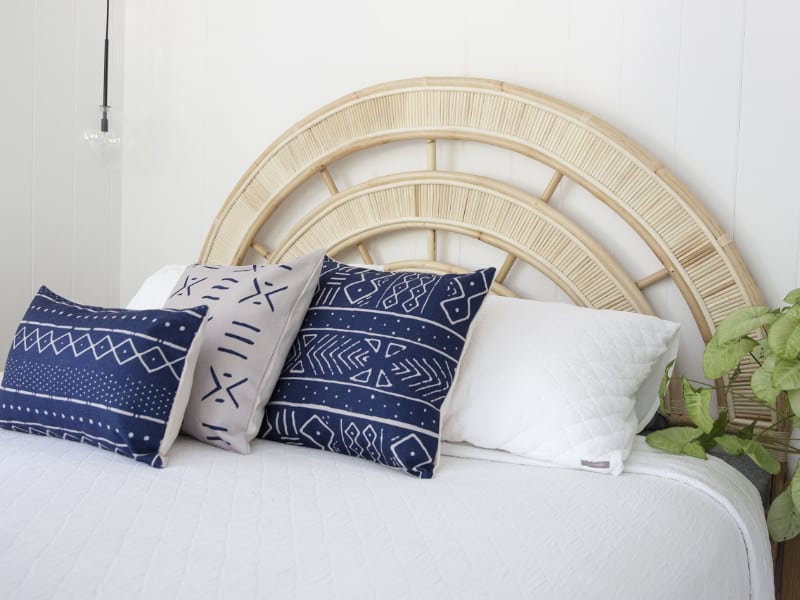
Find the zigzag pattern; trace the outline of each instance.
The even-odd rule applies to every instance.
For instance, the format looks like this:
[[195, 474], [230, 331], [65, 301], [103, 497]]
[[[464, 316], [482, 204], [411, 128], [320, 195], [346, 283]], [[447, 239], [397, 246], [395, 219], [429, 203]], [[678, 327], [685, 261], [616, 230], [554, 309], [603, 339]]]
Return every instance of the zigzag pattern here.
[[421, 274], [411, 274], [402, 277], [393, 285], [388, 288], [381, 299], [379, 306], [386, 310], [400, 310], [406, 313], [416, 313], [422, 310], [437, 279], [433, 276], [428, 276]]
[[355, 422], [350, 422], [344, 429], [344, 435], [346, 439], [345, 445], [349, 454], [355, 456], [368, 458], [378, 463], [381, 456], [378, 443], [379, 441], [379, 435], [375, 428], [372, 424], [367, 424], [361, 431]]
[[[394, 388], [400, 382], [419, 397], [433, 401], [446, 395], [453, 377], [453, 368], [445, 361], [406, 352], [407, 346], [396, 342], [370, 338], [361, 339], [337, 333], [302, 333], [298, 338], [284, 372], [289, 375], [322, 377], [347, 375], [350, 381], [373, 386], [377, 389]], [[368, 366], [375, 358], [384, 368], [375, 368]]]
[[453, 372], [448, 363], [432, 358], [426, 359], [410, 356], [393, 364], [391, 370], [394, 375], [404, 382], [422, 398], [434, 400], [447, 394], [453, 378]]
[[344, 336], [334, 333], [303, 333], [297, 338], [299, 346], [292, 355], [295, 360], [287, 366], [287, 372], [294, 374], [307, 374], [317, 376], [334, 373], [342, 374], [363, 368], [367, 361], [371, 352], [369, 348], [364, 346], [359, 339]]
[[268, 405], [259, 437], [349, 454], [398, 468], [420, 478], [431, 478], [438, 448], [441, 406], [451, 386], [470, 323], [487, 292], [494, 270], [445, 276], [422, 273], [390, 273], [339, 264], [326, 259], [317, 291]]
[[[49, 352], [59, 355], [66, 351], [71, 351], [73, 357], [79, 357], [88, 353], [97, 361], [107, 358], [113, 358], [119, 366], [137, 360], [148, 373], [153, 373], [167, 368], [176, 381], [180, 380], [181, 365], [185, 359], [184, 350], [175, 360], [170, 360], [157, 342], [139, 338], [139, 342], [151, 344], [143, 350], [138, 349], [131, 338], [127, 337], [116, 343], [110, 333], [84, 332], [73, 335], [73, 331], [69, 330], [62, 333], [60, 331], [36, 326], [30, 330], [26, 324], [22, 324], [17, 331], [12, 346], [12, 351], [21, 347], [26, 352], [35, 351], [41, 354]], [[100, 337], [93, 339], [93, 334]]]

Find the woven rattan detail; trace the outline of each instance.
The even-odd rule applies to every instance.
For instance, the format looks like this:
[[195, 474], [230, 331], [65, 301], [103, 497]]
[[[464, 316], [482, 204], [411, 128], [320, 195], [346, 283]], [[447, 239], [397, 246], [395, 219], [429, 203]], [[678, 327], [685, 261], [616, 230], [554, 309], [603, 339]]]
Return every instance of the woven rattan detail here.
[[639, 289], [608, 253], [592, 241], [586, 233], [547, 204], [518, 190], [487, 178], [439, 171], [399, 174], [377, 179], [338, 194], [312, 212], [273, 252], [271, 259], [278, 261], [305, 254], [317, 248], [326, 248], [333, 254], [391, 231], [402, 229], [420, 229], [452, 231], [481, 240], [546, 273], [576, 304], [604, 308], [652, 313], [649, 305]]
[[[547, 201], [563, 175], [585, 188], [621, 216], [634, 229], [662, 263], [664, 269], [651, 277], [653, 282], [668, 273], [682, 293], [705, 340], [713, 333], [716, 324], [735, 307], [763, 302], [751, 276], [729, 236], [688, 190], [651, 156], [623, 134], [589, 114], [547, 96], [502, 82], [462, 78], [430, 78], [394, 82], [359, 91], [327, 106], [294, 126], [264, 151], [236, 186], [211, 227], [200, 260], [215, 263], [239, 263], [253, 244], [257, 234], [289, 194], [311, 176], [326, 175], [326, 166], [349, 154], [384, 143], [407, 140], [428, 141], [428, 169], [436, 169], [436, 139], [476, 141], [508, 149], [542, 162], [554, 170], [554, 178], [540, 196]], [[553, 221], [544, 201], [524, 202], [491, 183], [461, 178], [461, 182], [443, 175], [439, 180], [419, 181], [421, 175], [376, 182], [338, 193], [329, 185], [333, 197], [268, 256], [272, 260], [320, 247], [332, 249], [355, 246], [379, 232], [405, 227], [458, 231], [507, 250], [512, 265], [515, 256], [542, 269], [578, 304], [648, 312], [650, 308], [628, 276], [579, 227]], [[754, 415], [768, 423], [770, 416], [747, 401], [730, 400], [730, 419]], [[430, 234], [430, 262], [435, 263], [436, 234]]]

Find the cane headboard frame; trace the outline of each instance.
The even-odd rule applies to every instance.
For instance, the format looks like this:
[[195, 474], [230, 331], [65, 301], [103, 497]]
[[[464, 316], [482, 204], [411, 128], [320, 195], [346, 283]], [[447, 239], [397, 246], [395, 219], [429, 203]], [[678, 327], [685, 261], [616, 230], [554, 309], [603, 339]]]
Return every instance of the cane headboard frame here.
[[[200, 261], [219, 264], [239, 264], [252, 250], [273, 263], [323, 247], [333, 254], [356, 247], [365, 262], [374, 262], [369, 250], [372, 240], [389, 232], [408, 229], [424, 230], [428, 240], [425, 256], [390, 264], [386, 268], [458, 272], [464, 267], [441, 260], [436, 244], [439, 232], [453, 232], [484, 242], [502, 252], [495, 292], [515, 294], [505, 283], [511, 267], [519, 262], [533, 266], [551, 279], [578, 305], [653, 313], [642, 290], [664, 278], [672, 278], [683, 296], [705, 341], [712, 335], [716, 324], [735, 307], [762, 303], [760, 293], [732, 240], [703, 206], [667, 169], [625, 135], [593, 116], [551, 97], [503, 82], [468, 78], [421, 78], [388, 83], [361, 90], [328, 105], [291, 128], [264, 151], [237, 184], [218, 215], [206, 239]], [[565, 178], [583, 187], [627, 222], [662, 264], [652, 274], [634, 281], [606, 249], [548, 202]], [[535, 195], [489, 177], [437, 169], [437, 142], [444, 140], [477, 142], [503, 148], [535, 160], [553, 171], [548, 183]], [[411, 140], [425, 144], [426, 169], [384, 175], [339, 191], [328, 168], [348, 155], [380, 145]], [[258, 241], [259, 231], [270, 226], [270, 218], [302, 183], [321, 176], [331, 196], [305, 215], [272, 249]], [[772, 414], [753, 401], [728, 398], [730, 419], [745, 423], [754, 417], [769, 424]]]

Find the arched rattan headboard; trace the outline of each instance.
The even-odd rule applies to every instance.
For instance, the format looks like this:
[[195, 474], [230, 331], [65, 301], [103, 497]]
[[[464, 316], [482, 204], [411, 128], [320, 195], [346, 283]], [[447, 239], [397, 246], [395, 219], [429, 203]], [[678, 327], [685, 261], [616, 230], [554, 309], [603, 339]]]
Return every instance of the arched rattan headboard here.
[[[501, 250], [505, 257], [498, 271], [497, 293], [513, 293], [502, 284], [513, 263], [527, 262], [549, 276], [575, 303], [592, 307], [653, 312], [641, 289], [670, 276], [684, 296], [704, 340], [708, 339], [721, 319], [737, 306], [762, 303], [760, 293], [731, 239], [692, 194], [653, 157], [620, 132], [591, 115], [540, 93], [501, 82], [467, 78], [421, 78], [384, 84], [358, 91], [325, 107], [295, 125], [264, 151], [234, 188], [211, 228], [200, 258], [204, 263], [240, 263], [251, 249], [273, 262], [323, 247], [334, 253], [356, 246], [366, 262], [372, 262], [367, 241], [386, 232], [409, 228], [425, 229], [429, 241], [426, 257], [389, 265], [391, 269], [399, 268], [456, 271], [461, 267], [440, 261], [437, 252], [437, 231], [452, 231], [483, 241]], [[663, 267], [635, 282], [615, 260], [581, 228], [547, 203], [564, 177], [576, 182], [622, 217], [647, 244]], [[457, 140], [494, 145], [527, 156], [552, 169], [552, 178], [537, 196], [485, 177], [437, 170], [437, 140]], [[426, 141], [427, 169], [379, 177], [344, 190], [338, 190], [327, 166], [353, 153], [382, 144], [411, 140]], [[331, 197], [299, 221], [273, 249], [266, 249], [257, 239], [258, 232], [293, 191], [310, 178], [322, 176]], [[739, 398], [728, 400], [730, 420], [745, 423], [754, 418], [768, 424], [772, 414], [757, 403]]]

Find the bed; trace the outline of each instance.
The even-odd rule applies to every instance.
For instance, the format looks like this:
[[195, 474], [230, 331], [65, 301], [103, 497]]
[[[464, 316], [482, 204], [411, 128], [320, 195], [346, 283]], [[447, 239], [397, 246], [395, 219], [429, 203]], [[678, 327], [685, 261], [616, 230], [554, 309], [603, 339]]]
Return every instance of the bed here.
[[[721, 319], [737, 306], [760, 303], [760, 295], [734, 243], [693, 195], [649, 154], [611, 126], [561, 101], [507, 83], [467, 78], [423, 78], [378, 85], [337, 100], [292, 127], [258, 157], [217, 214], [196, 265], [165, 267], [148, 279], [126, 310], [81, 306], [43, 287], [33, 300], [12, 344], [0, 395], [0, 476], [3, 486], [0, 526], [0, 590], [6, 598], [139, 597], [404, 598], [775, 598], [773, 556], [758, 490], [739, 472], [714, 456], [705, 461], [661, 453], [637, 435], [656, 413], [658, 383], [688, 325], [654, 316], [669, 283], [678, 292], [699, 338], [708, 339]], [[641, 261], [612, 248], [621, 228], [604, 233], [565, 208], [557, 192], [568, 186], [601, 205], [640, 240]], [[448, 154], [478, 145], [513, 154], [511, 177], [461, 170]], [[772, 414], [746, 398], [722, 398], [733, 426], [755, 419], [769, 426]], [[366, 156], [405, 160], [399, 171], [382, 173]], [[670, 395], [669, 417], [681, 421], [680, 397]], [[61, 368], [42, 356], [90, 361]], [[77, 382], [105, 400], [77, 398]], [[164, 385], [170, 393], [154, 398], [144, 387]], [[131, 383], [130, 366], [153, 378]], [[112, 365], [94, 380], [102, 358]], [[246, 362], [253, 370], [239, 378], [237, 368]], [[256, 326], [265, 310], [273, 321]]]

